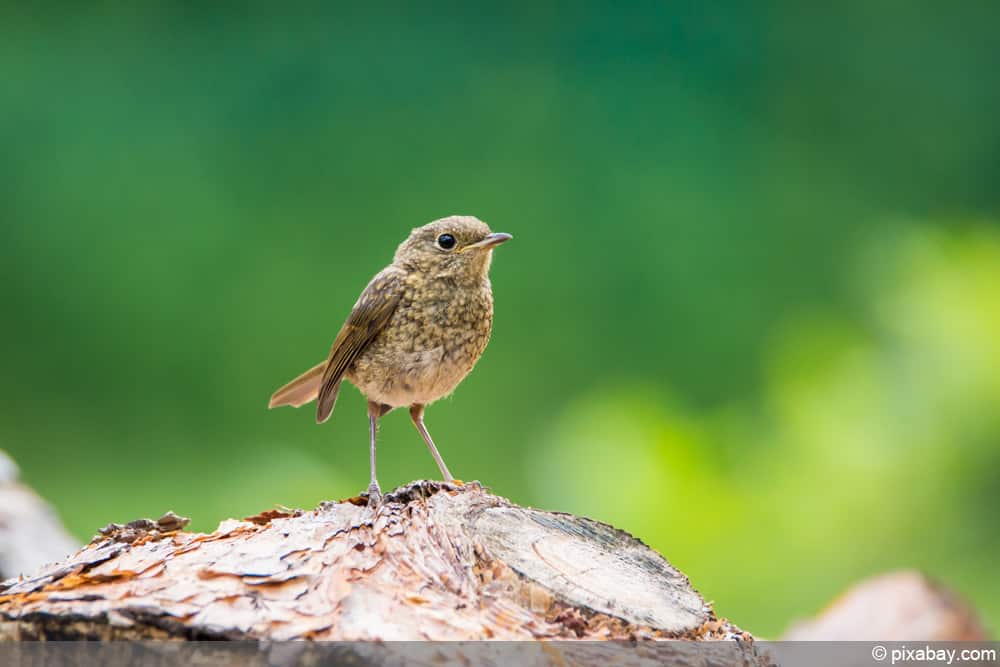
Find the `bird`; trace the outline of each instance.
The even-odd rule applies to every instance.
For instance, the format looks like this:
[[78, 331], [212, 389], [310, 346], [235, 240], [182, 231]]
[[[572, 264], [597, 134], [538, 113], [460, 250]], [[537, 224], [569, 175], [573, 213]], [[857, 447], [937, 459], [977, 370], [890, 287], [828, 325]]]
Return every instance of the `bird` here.
[[512, 239], [510, 234], [492, 232], [487, 224], [473, 216], [451, 215], [413, 229], [397, 249], [391, 263], [374, 276], [362, 292], [334, 340], [326, 360], [314, 366], [274, 392], [267, 407], [298, 406], [317, 401], [316, 423], [328, 421], [345, 378], [359, 390], [367, 400], [371, 478], [367, 493], [369, 505], [378, 505], [382, 498], [376, 472], [376, 439], [379, 419], [395, 408], [408, 407], [411, 419], [447, 483], [455, 483], [426, 426], [424, 416], [426, 406], [451, 394], [477, 363], [490, 340], [493, 320], [494, 303], [489, 274], [494, 248]]

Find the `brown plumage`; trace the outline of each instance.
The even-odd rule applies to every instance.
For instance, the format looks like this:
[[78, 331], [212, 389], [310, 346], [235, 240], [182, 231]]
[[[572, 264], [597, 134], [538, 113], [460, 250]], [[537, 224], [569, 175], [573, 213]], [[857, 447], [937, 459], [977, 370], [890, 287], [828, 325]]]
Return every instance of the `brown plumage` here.
[[380, 494], [375, 472], [375, 436], [378, 418], [396, 407], [409, 407], [412, 420], [431, 451], [446, 482], [452, 478], [423, 423], [424, 406], [451, 393], [473, 367], [489, 342], [493, 313], [493, 299], [488, 275], [493, 248], [511, 238], [509, 234], [492, 233], [486, 224], [471, 216], [449, 216], [413, 230], [397, 250], [392, 263], [376, 275], [365, 288], [333, 343], [328, 358], [277, 390], [270, 399], [269, 408], [290, 404], [295, 408], [317, 399], [317, 422], [323, 423], [331, 416], [343, 379], [351, 381], [368, 399], [371, 468], [370, 501], [377, 502]]

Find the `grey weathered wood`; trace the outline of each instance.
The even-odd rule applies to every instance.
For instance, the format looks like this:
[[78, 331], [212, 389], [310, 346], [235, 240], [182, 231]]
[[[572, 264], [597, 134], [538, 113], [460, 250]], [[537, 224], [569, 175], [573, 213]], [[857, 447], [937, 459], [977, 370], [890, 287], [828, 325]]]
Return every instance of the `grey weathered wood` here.
[[570, 515], [519, 507], [472, 484], [457, 486], [417, 481], [388, 495], [377, 512], [354, 500], [324, 504], [312, 511], [271, 511], [246, 520], [227, 520], [212, 534], [185, 533], [176, 517], [107, 528], [106, 534], [71, 557], [26, 577], [0, 584], [0, 639], [59, 638], [223, 638], [234, 639], [413, 640], [633, 638], [752, 639], [713, 612], [684, 576], [657, 553], [628, 534], [601, 523]]
[[17, 465], [0, 449], [0, 579], [36, 570], [46, 563], [62, 559], [79, 548], [79, 542], [69, 535], [50, 506], [28, 487], [19, 481]]

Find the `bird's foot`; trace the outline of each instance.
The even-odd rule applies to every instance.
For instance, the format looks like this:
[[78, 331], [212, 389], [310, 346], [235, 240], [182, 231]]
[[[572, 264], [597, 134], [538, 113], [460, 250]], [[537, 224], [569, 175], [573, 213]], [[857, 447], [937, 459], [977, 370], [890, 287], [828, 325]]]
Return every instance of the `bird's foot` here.
[[446, 482], [457, 486], [464, 486], [465, 482], [462, 480], [456, 478], [452, 478], [449, 480]]
[[383, 497], [379, 486], [377, 482], [372, 482], [368, 488], [367, 493], [369, 507], [376, 508], [381, 504]]

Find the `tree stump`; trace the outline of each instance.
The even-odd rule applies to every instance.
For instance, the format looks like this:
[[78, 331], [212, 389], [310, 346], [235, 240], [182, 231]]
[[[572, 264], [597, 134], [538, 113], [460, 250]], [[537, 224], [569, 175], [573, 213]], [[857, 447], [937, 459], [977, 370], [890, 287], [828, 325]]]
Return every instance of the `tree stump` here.
[[271, 510], [243, 520], [226, 520], [210, 535], [182, 531], [185, 520], [169, 513], [158, 521], [141, 520], [122, 526], [112, 524], [79, 552], [34, 574], [0, 584], [0, 639], [146, 639], [355, 640], [725, 639], [751, 645], [751, 637], [717, 615], [683, 575], [657, 553], [623, 531], [586, 518], [517, 506], [474, 483], [459, 486], [420, 480], [390, 493], [376, 511], [359, 498], [325, 503], [313, 511]]
[[974, 608], [956, 593], [921, 572], [909, 570], [887, 573], [859, 582], [833, 600], [816, 618], [797, 622], [782, 638], [788, 641], [890, 641], [983, 642], [990, 638]]

